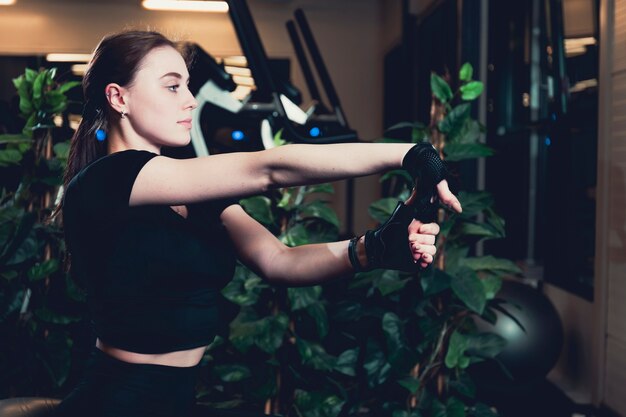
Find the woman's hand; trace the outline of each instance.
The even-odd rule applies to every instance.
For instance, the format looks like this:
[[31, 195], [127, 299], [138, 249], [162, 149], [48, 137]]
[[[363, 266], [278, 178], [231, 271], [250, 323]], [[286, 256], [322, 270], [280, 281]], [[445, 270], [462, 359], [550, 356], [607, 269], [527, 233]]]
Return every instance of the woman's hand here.
[[414, 219], [410, 224], [408, 228], [408, 234], [409, 244], [414, 261], [419, 263], [422, 268], [425, 268], [433, 262], [436, 253], [435, 238], [440, 231], [439, 225], [435, 223], [430, 223], [424, 224], [419, 221]]
[[[424, 223], [415, 219], [408, 225], [408, 235], [409, 245], [413, 259], [417, 263], [424, 269], [433, 262], [436, 252], [435, 239], [440, 230], [438, 223]], [[459, 213], [463, 212], [460, 202], [449, 189], [447, 181], [444, 179], [437, 184], [436, 188], [439, 199], [443, 204]], [[406, 205], [413, 205], [417, 196], [415, 187], [410, 196], [405, 202]]]
[[[439, 200], [447, 207], [452, 209], [458, 213], [462, 213], [462, 207], [458, 199], [450, 190], [447, 181], [444, 179], [437, 184], [436, 188]], [[414, 187], [410, 196], [405, 202], [406, 205], [413, 205], [418, 197], [416, 188]], [[432, 200], [431, 198], [431, 203], [434, 203], [434, 196]]]

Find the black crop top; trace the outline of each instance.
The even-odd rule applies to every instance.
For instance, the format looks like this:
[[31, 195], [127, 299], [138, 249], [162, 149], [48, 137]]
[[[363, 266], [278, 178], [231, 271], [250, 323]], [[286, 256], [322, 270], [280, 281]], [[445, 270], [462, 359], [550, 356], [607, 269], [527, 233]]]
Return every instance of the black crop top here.
[[221, 288], [232, 278], [235, 266], [234, 248], [219, 217], [223, 209], [237, 201], [230, 199], [187, 204], [188, 218], [182, 217], [167, 205], [129, 206], [128, 202], [133, 184], [141, 168], [157, 154], [141, 150], [127, 150], [102, 157], [85, 168], [70, 181], [64, 195], [63, 212], [65, 239], [72, 258], [71, 275], [85, 286], [93, 325], [96, 335], [104, 342], [125, 350], [142, 353], [160, 353], [189, 349], [212, 343], [220, 321]]

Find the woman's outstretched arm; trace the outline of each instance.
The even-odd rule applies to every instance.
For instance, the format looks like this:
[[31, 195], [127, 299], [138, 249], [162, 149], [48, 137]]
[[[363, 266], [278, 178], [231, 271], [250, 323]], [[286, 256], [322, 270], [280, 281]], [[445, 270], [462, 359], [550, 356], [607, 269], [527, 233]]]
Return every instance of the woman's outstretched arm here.
[[252, 195], [274, 188], [312, 184], [368, 175], [400, 168], [404, 157], [412, 145], [408, 144], [391, 144], [354, 143], [348, 144], [313, 145], [297, 144], [283, 146], [269, 150], [253, 152], [222, 154], [182, 160], [159, 156], [152, 159], [141, 169], [134, 183], [129, 200], [129, 205], [152, 204], [182, 204], [214, 199]]
[[[326, 243], [304, 245], [290, 248], [281, 242], [263, 226], [253, 219], [238, 205], [231, 205], [222, 212], [221, 218], [236, 249], [240, 260], [258, 275], [273, 283], [291, 286], [302, 286], [315, 285], [333, 279], [348, 275], [354, 272], [348, 257], [348, 240]], [[435, 236], [440, 228], [435, 224], [419, 225], [412, 223], [405, 238], [412, 251], [413, 258], [424, 267], [432, 262], [435, 251]], [[367, 267], [363, 236], [356, 247], [360, 266]]]

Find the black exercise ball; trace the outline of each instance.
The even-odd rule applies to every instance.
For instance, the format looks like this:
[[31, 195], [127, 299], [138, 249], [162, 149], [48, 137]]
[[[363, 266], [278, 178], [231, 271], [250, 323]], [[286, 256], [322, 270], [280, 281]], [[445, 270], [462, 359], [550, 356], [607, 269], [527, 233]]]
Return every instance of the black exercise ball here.
[[495, 386], [499, 385], [524, 384], [544, 378], [557, 362], [563, 345], [563, 330], [560, 318], [555, 308], [547, 297], [531, 286], [509, 280], [504, 280], [501, 290], [496, 297], [508, 301], [501, 306], [518, 320], [525, 329], [525, 331], [508, 316], [498, 311], [495, 326], [481, 319], [475, 320], [480, 332], [494, 332], [507, 340], [507, 345], [497, 358], [513, 376], [513, 381], [508, 377], [498, 364], [491, 360], [472, 366], [470, 370], [477, 382]]

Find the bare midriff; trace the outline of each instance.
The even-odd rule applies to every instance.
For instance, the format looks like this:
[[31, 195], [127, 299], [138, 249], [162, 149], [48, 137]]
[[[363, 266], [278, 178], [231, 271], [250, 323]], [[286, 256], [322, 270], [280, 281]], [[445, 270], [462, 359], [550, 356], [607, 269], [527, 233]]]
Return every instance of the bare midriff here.
[[191, 367], [197, 365], [203, 356], [207, 346], [203, 346], [187, 350], [177, 351], [155, 354], [146, 354], [126, 351], [107, 344], [98, 339], [96, 341], [96, 347], [112, 357], [125, 362], [140, 364], [150, 364], [180, 367]]

